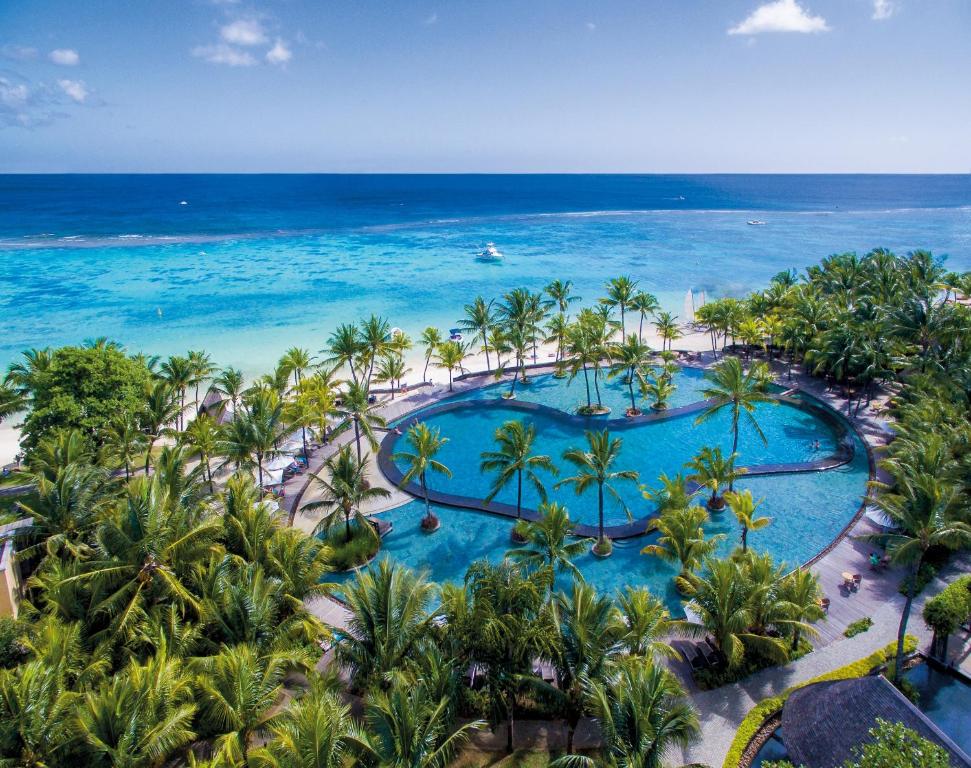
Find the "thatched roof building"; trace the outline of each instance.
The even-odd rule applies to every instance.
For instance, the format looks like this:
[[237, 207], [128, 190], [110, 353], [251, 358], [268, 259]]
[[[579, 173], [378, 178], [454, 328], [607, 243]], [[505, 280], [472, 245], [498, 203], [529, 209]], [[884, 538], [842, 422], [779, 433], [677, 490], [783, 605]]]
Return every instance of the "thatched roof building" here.
[[872, 740], [868, 731], [875, 726], [878, 718], [891, 722], [898, 722], [915, 731], [922, 737], [942, 746], [949, 754], [952, 765], [956, 768], [971, 768], [971, 759], [883, 676], [870, 676], [855, 679], [818, 683], [801, 688], [790, 695], [783, 709], [781, 728], [782, 738], [793, 764], [810, 768], [839, 768], [845, 761], [854, 757], [854, 748]]

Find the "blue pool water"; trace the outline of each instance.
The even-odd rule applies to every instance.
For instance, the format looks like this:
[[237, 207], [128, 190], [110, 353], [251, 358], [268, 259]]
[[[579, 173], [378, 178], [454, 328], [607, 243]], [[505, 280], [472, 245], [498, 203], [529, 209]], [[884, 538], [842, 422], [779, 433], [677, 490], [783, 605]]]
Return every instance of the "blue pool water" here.
[[[560, 458], [567, 449], [585, 445], [582, 427], [543, 413], [522, 413], [497, 398], [499, 388], [492, 387], [458, 396], [455, 401], [496, 398], [496, 404], [488, 409], [457, 410], [428, 416], [425, 423], [438, 428], [447, 441], [438, 458], [454, 471], [451, 479], [429, 474], [429, 487], [461, 496], [484, 498], [492, 487], [493, 475], [478, 472], [482, 452], [494, 448], [493, 433], [507, 420], [521, 419], [536, 428], [535, 452], [549, 455], [560, 469], [560, 479], [573, 473], [572, 467]], [[628, 510], [635, 518], [651, 514], [653, 504], [643, 498], [641, 486], [655, 487], [660, 473], [675, 474], [704, 446], [721, 446], [726, 455], [731, 449], [730, 414], [723, 412], [697, 426], [694, 414], [613, 429], [612, 433], [623, 441], [616, 468], [638, 470], [640, 481], [617, 483], [623, 503], [609, 497], [605, 509], [606, 524], [626, 523]], [[747, 479], [756, 497], [765, 495], [764, 513], [781, 518], [800, 537], [802, 526], [813, 525], [817, 505], [837, 514], [837, 532], [858, 507], [868, 470], [864, 448], [860, 444], [853, 461], [848, 466], [828, 473]], [[748, 425], [740, 431], [739, 464], [747, 465], [812, 461], [830, 455], [835, 447], [835, 436], [829, 427], [815, 417], [789, 405], [758, 405], [755, 416], [768, 442], [764, 443]], [[523, 389], [525, 395], [545, 403], [571, 404], [578, 381], [572, 384], [545, 374]], [[597, 519], [596, 494], [577, 497], [568, 486], [553, 493], [554, 477], [542, 472], [548, 492], [567, 505], [576, 521], [594, 523]], [[700, 370], [681, 369], [674, 381], [696, 401], [702, 380]], [[620, 400], [626, 392], [618, 379], [604, 386], [605, 400]], [[535, 509], [540, 500], [535, 490], [524, 485], [523, 506]], [[515, 487], [512, 483], [495, 498], [499, 501], [515, 504]], [[599, 429], [602, 419], [587, 419], [590, 428]], [[613, 413], [624, 413], [622, 406]]]
[[[749, 535], [749, 545], [793, 566], [807, 561], [830, 543], [857, 511], [869, 473], [865, 448], [859, 443], [853, 460], [841, 468], [824, 472], [742, 478], [736, 486], [764, 499], [761, 512], [773, 519], [769, 527]], [[426, 572], [434, 582], [460, 582], [470, 562], [482, 557], [498, 562], [510, 547], [511, 520], [486, 513], [435, 506], [443, 527], [430, 536], [419, 529], [424, 504], [414, 501], [379, 515], [395, 527], [385, 538], [379, 558], [390, 558]], [[639, 470], [643, 482], [653, 484], [660, 471], [675, 473], [703, 444], [729, 446], [728, 422], [719, 418], [695, 427], [693, 415], [616, 430], [625, 441], [618, 466]], [[489, 491], [489, 478], [478, 474], [479, 452], [489, 447], [493, 430], [507, 418], [520, 418], [524, 415], [498, 403], [493, 408], [466, 412], [458, 411], [429, 416], [426, 420], [451, 439], [438, 457], [454, 471], [453, 480], [433, 480], [432, 485], [455, 494], [480, 497]], [[742, 433], [743, 460], [752, 463], [804, 461], [832, 451], [834, 438], [830, 428], [814, 417], [792, 407], [782, 405], [760, 408], [757, 415], [769, 442], [763, 446], [752, 434]], [[676, 568], [639, 552], [656, 538], [655, 533], [633, 539], [616, 541], [613, 556], [600, 560], [587, 552], [575, 561], [588, 581], [599, 589], [610, 593], [629, 585], [645, 585], [664, 598], [674, 614], [681, 615], [680, 598], [672, 586]], [[529, 414], [527, 420], [537, 425], [539, 449], [547, 451], [558, 461], [565, 445], [581, 445], [582, 428], [550, 416]], [[740, 528], [729, 511], [714, 515], [705, 528], [710, 535], [725, 534], [716, 554], [727, 555], [738, 543]], [[596, 523], [595, 496], [578, 498], [566, 487], [550, 494], [568, 507], [574, 520]], [[623, 494], [635, 518], [653, 514], [653, 503], [643, 498], [637, 484], [630, 484]], [[558, 389], [567, 388], [566, 382], [541, 375], [534, 386], [549, 393], [551, 402], [568, 402]], [[686, 369], [676, 376], [687, 388], [699, 386], [698, 372]], [[628, 518], [617, 504], [610, 504], [606, 522], [624, 522]], [[472, 400], [496, 395], [494, 388], [459, 395], [456, 399]], [[498, 499], [514, 502], [513, 490], [501, 493]], [[537, 500], [530, 490], [524, 505], [532, 506]], [[809, 444], [818, 439], [822, 447], [817, 453]]]
[[[538, 290], [552, 278], [573, 279], [578, 295], [594, 302], [606, 279], [629, 272], [676, 314], [689, 287], [712, 296], [737, 295], [763, 286], [778, 270], [805, 267], [834, 252], [887, 247], [902, 252], [923, 247], [948, 256], [951, 269], [971, 269], [971, 176], [616, 176], [348, 175], [344, 176], [82, 175], [78, 176], [0, 176], [0, 306], [3, 310], [0, 362], [3, 367], [26, 347], [76, 343], [88, 336], [106, 335], [136, 350], [163, 355], [205, 347], [219, 363], [263, 374], [291, 344], [319, 350], [337, 323], [375, 311], [416, 337], [427, 324], [449, 329], [462, 314], [462, 305], [478, 293], [490, 298], [519, 285]], [[492, 240], [507, 255], [503, 264], [476, 264], [472, 255]], [[752, 217], [766, 220], [766, 227], [746, 226]]]
[[918, 707], [948, 736], [967, 754], [971, 756], [971, 731], [968, 718], [971, 713], [971, 686], [951, 674], [940, 671], [926, 662], [906, 671], [905, 676], [915, 687], [919, 694]]

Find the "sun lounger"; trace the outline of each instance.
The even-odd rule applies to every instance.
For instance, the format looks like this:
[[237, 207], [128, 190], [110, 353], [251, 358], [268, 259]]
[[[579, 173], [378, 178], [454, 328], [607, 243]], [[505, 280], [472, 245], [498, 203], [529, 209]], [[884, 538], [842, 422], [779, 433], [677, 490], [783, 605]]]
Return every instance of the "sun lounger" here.
[[704, 669], [708, 666], [703, 656], [694, 644], [683, 640], [677, 640], [672, 643], [672, 646], [681, 657], [690, 667], [692, 671], [699, 671]]

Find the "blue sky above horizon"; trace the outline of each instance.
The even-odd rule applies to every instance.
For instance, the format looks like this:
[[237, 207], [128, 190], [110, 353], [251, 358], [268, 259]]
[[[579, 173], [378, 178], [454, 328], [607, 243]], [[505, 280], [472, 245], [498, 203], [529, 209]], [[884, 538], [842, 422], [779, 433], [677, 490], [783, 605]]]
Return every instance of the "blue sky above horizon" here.
[[971, 3], [966, 0], [656, 0], [496, 0], [347, 1], [323, 4], [312, 0], [179, 0], [152, 2], [38, 0], [0, 3], [0, 172], [272, 171], [299, 172], [971, 172]]

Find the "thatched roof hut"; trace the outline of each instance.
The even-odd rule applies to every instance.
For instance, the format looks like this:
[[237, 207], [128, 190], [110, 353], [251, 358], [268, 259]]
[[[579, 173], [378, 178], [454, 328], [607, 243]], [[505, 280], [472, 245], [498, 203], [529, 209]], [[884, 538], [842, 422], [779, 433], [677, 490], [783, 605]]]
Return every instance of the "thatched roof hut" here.
[[883, 676], [870, 676], [856, 679], [817, 683], [797, 690], [789, 696], [782, 713], [782, 738], [793, 764], [810, 768], [837, 768], [854, 756], [854, 748], [872, 740], [868, 731], [875, 726], [878, 718], [891, 722], [898, 722], [915, 731], [922, 737], [939, 745], [948, 751], [952, 765], [956, 768], [971, 768], [971, 759]]

